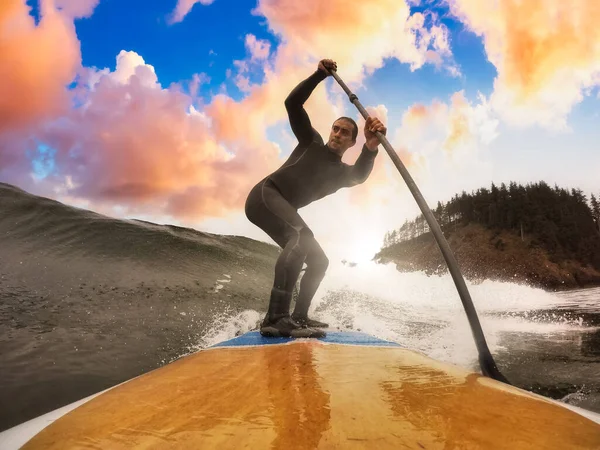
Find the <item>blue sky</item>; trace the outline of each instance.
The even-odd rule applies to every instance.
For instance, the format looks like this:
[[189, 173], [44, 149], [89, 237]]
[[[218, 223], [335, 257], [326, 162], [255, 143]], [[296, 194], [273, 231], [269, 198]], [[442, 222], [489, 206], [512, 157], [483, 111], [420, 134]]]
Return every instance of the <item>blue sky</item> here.
[[[222, 83], [227, 83], [228, 93], [237, 100], [244, 96], [226, 77], [226, 69], [233, 69], [233, 61], [244, 59], [246, 52], [244, 41], [246, 34], [254, 34], [257, 38], [268, 40], [275, 51], [280, 41], [269, 29], [265, 18], [251, 11], [256, 7], [256, 0], [237, 0], [235, 9], [226, 1], [216, 1], [209, 5], [195, 5], [182, 23], [169, 24], [168, 19], [177, 1], [101, 0], [91, 17], [75, 20], [77, 35], [81, 43], [82, 63], [85, 67], [108, 68], [114, 71], [116, 55], [122, 50], [130, 50], [142, 55], [146, 62], [154, 67], [160, 83], [166, 88], [172, 83], [189, 81], [195, 73], [207, 73], [211, 82], [202, 86], [205, 101], [209, 101], [211, 92], [216, 93]], [[448, 14], [448, 9], [436, 4], [434, 8], [412, 7], [413, 12], [433, 11], [441, 16], [440, 22], [447, 26], [452, 36], [452, 53], [463, 74], [461, 79], [441, 76], [440, 70], [427, 66], [413, 73], [408, 66], [392, 59], [374, 74], [368, 83], [365, 99], [390, 97], [405, 104], [421, 101], [432, 96], [442, 96], [459, 89], [465, 89], [469, 97], [479, 91], [489, 93], [496, 69], [487, 61], [481, 40]], [[39, 7], [37, 0], [28, 0], [33, 15], [38, 17]]]

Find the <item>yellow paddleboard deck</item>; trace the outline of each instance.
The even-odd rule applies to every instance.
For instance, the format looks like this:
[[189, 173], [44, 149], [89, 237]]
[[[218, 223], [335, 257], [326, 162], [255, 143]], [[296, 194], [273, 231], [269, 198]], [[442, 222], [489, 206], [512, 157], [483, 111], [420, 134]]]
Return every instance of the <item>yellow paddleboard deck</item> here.
[[95, 397], [56, 420], [34, 436], [24, 445], [23, 449], [62, 449], [83, 448], [106, 449], [239, 449], [243, 448], [262, 449], [468, 449], [600, 449], [600, 425], [552, 401], [448, 364], [441, 363], [420, 354], [359, 333], [329, 333], [327, 338], [318, 340], [266, 339], [253, 332], [188, 356], [122, 384]]

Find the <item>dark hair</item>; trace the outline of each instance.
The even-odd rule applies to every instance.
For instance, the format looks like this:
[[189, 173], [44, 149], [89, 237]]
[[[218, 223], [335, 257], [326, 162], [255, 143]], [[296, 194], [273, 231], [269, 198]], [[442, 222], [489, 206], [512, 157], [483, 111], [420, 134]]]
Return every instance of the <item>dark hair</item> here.
[[356, 123], [352, 118], [344, 116], [340, 117], [335, 121], [343, 119], [348, 121], [353, 125], [352, 140], [356, 140], [356, 138], [358, 134], [358, 127]]

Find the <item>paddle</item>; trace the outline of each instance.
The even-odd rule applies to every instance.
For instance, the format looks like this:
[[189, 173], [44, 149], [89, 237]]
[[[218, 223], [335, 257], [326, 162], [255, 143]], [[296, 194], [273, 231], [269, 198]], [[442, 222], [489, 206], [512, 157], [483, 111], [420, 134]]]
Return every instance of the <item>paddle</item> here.
[[[479, 362], [483, 375], [505, 383], [510, 384], [506, 378], [499, 371], [488, 347], [475, 309], [466, 285], [455, 258], [436, 220], [411, 176], [386, 138], [382, 133], [376, 131], [376, 135], [404, 179], [424, 215], [444, 257], [459, 294], [473, 333], [479, 356]], [[350, 101], [355, 105], [365, 120], [369, 117], [367, 112], [358, 100], [357, 96], [352, 92], [340, 78], [335, 70], [329, 70], [333, 76], [348, 96]]]

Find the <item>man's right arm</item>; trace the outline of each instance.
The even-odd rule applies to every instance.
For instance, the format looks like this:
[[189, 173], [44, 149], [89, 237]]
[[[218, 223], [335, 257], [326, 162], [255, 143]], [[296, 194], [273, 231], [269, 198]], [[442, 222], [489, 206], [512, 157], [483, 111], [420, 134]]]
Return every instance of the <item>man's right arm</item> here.
[[303, 106], [317, 85], [329, 75], [318, 68], [314, 73], [297, 85], [288, 96], [285, 101], [285, 105], [288, 115], [291, 127], [300, 144], [305, 144], [309, 143], [313, 140], [315, 131], [312, 126], [308, 115]]

